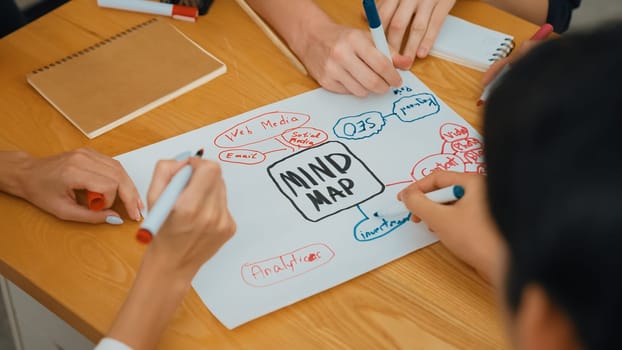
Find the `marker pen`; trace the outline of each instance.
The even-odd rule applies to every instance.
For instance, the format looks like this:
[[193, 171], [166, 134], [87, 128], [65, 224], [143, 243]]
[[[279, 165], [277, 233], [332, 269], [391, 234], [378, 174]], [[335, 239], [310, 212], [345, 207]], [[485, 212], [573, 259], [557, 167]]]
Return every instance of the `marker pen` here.
[[[463, 197], [465, 192], [464, 188], [459, 185], [453, 185], [451, 186], [445, 187], [425, 194], [429, 200], [439, 203], [447, 203], [455, 201]], [[399, 202], [391, 206], [378, 211], [373, 214], [376, 217], [391, 217], [406, 216], [408, 212], [403, 203]]]
[[384, 31], [374, 0], [363, 0], [363, 5], [370, 28], [372, 38], [377, 49], [387, 57], [392, 63], [392, 58], [391, 54]]
[[[175, 174], [154, 205], [149, 211], [139, 230], [136, 235], [136, 239], [140, 242], [145, 243], [149, 243], [168, 217], [178, 197], [185, 188], [191, 177], [193, 168], [189, 165], [185, 165]], [[204, 150], [200, 149], [194, 156], [202, 157]]]
[[146, 13], [167, 16], [180, 20], [195, 22], [198, 16], [198, 9], [194, 7], [171, 4], [144, 0], [97, 0], [98, 6], [103, 7], [124, 10]]

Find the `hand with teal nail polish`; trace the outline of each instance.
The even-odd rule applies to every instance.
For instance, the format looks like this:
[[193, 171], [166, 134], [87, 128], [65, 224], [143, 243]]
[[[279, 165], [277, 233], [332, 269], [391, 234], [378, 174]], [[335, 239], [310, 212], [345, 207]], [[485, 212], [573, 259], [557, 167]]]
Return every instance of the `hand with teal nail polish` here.
[[[116, 225], [124, 223], [120, 214], [110, 208], [117, 197], [122, 201], [129, 217], [134, 220], [140, 220], [141, 216], [140, 211], [144, 206], [132, 181], [118, 161], [90, 149], [83, 148], [39, 159], [24, 152], [17, 151], [11, 152], [0, 152], [0, 191], [8, 193], [24, 199], [43, 210], [61, 219], [66, 220], [93, 223], [107, 223]], [[92, 211], [76, 202], [76, 194], [77, 190], [87, 190], [104, 194], [105, 200], [104, 210], [98, 211]]]

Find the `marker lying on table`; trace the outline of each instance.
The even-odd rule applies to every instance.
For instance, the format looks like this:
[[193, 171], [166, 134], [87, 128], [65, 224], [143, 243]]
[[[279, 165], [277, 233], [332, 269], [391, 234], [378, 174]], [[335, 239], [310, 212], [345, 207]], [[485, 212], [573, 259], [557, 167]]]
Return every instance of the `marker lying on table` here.
[[[161, 226], [167, 219], [178, 197], [184, 189], [191, 178], [193, 168], [189, 165], [185, 165], [175, 174], [154, 205], [149, 211], [139, 230], [136, 235], [136, 239], [140, 242], [145, 243], [149, 243], [152, 239], [153, 235], [157, 234]], [[194, 156], [202, 157], [204, 150], [200, 149]]]
[[374, 43], [377, 49], [387, 57], [392, 63], [392, 58], [391, 54], [383, 28], [381, 22], [374, 0], [363, 0], [363, 5], [365, 12], [367, 18]]
[[[426, 197], [432, 201], [439, 203], [447, 203], [455, 201], [463, 197], [465, 192], [464, 188], [458, 184], [450, 186], [426, 193]], [[376, 217], [396, 217], [408, 215], [408, 211], [405, 207], [403, 203], [399, 202], [394, 205], [378, 211], [373, 214]]]
[[97, 0], [98, 6], [103, 7], [124, 10], [146, 13], [160, 15], [169, 16], [175, 19], [187, 21], [191, 22], [195, 22], [198, 16], [198, 8], [193, 7], [143, 0]]
[[[502, 79], [504, 75], [508, 73], [510, 69], [510, 65], [506, 64], [502, 69], [489, 83], [484, 89], [482, 94], [480, 98], [477, 103], [477, 106], [481, 106], [488, 98], [490, 94]], [[542, 25], [530, 39], [531, 40], [543, 40], [547, 38], [553, 31], [553, 25], [546, 23]]]

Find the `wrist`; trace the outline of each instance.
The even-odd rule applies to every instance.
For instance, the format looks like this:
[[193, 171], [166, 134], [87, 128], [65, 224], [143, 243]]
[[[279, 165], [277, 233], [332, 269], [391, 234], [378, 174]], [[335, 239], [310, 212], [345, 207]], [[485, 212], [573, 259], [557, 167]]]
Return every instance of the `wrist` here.
[[184, 294], [191, 288], [191, 282], [197, 270], [193, 268], [182, 266], [178, 257], [170, 253], [168, 249], [163, 249], [155, 239], [145, 252], [140, 269], [140, 272], [147, 278], [157, 280], [160, 285], [170, 286], [174, 292]]
[[33, 162], [34, 158], [27, 153], [22, 151], [12, 151], [8, 152], [0, 152], [0, 191], [8, 193], [18, 197], [26, 199], [27, 195], [26, 187], [28, 175], [28, 170]]
[[124, 303], [108, 333], [108, 337], [118, 340], [135, 349], [155, 348], [158, 338], [166, 328], [179, 305], [191, 287], [191, 279], [177, 272], [166, 259], [164, 255], [155, 254], [151, 246], [145, 253], [135, 280]]

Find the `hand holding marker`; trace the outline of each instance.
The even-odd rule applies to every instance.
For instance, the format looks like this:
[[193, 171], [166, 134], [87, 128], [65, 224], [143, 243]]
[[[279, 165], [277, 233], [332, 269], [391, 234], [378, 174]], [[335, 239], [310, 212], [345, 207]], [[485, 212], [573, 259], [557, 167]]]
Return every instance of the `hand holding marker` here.
[[101, 193], [96, 192], [92, 192], [87, 190], [87, 205], [90, 210], [96, 211], [100, 211], [104, 209], [105, 203], [105, 198], [103, 194]]
[[363, 5], [365, 12], [367, 18], [374, 43], [377, 49], [382, 53], [392, 62], [392, 57], [377, 9], [374, 0], [363, 0]]
[[[455, 201], [463, 197], [465, 192], [464, 188], [459, 185], [453, 185], [430, 192], [426, 193], [426, 197], [431, 200], [438, 203], [447, 203]], [[404, 217], [409, 214], [403, 203], [399, 202], [394, 205], [378, 211], [373, 214], [376, 217]]]
[[[157, 233], [164, 222], [165, 222], [174, 206], [177, 199], [188, 183], [192, 174], [192, 166], [185, 164], [173, 177], [149, 212], [136, 235], [136, 239], [140, 242], [145, 243], [149, 243], [153, 237]], [[200, 149], [194, 156], [202, 157], [204, 150]]]

